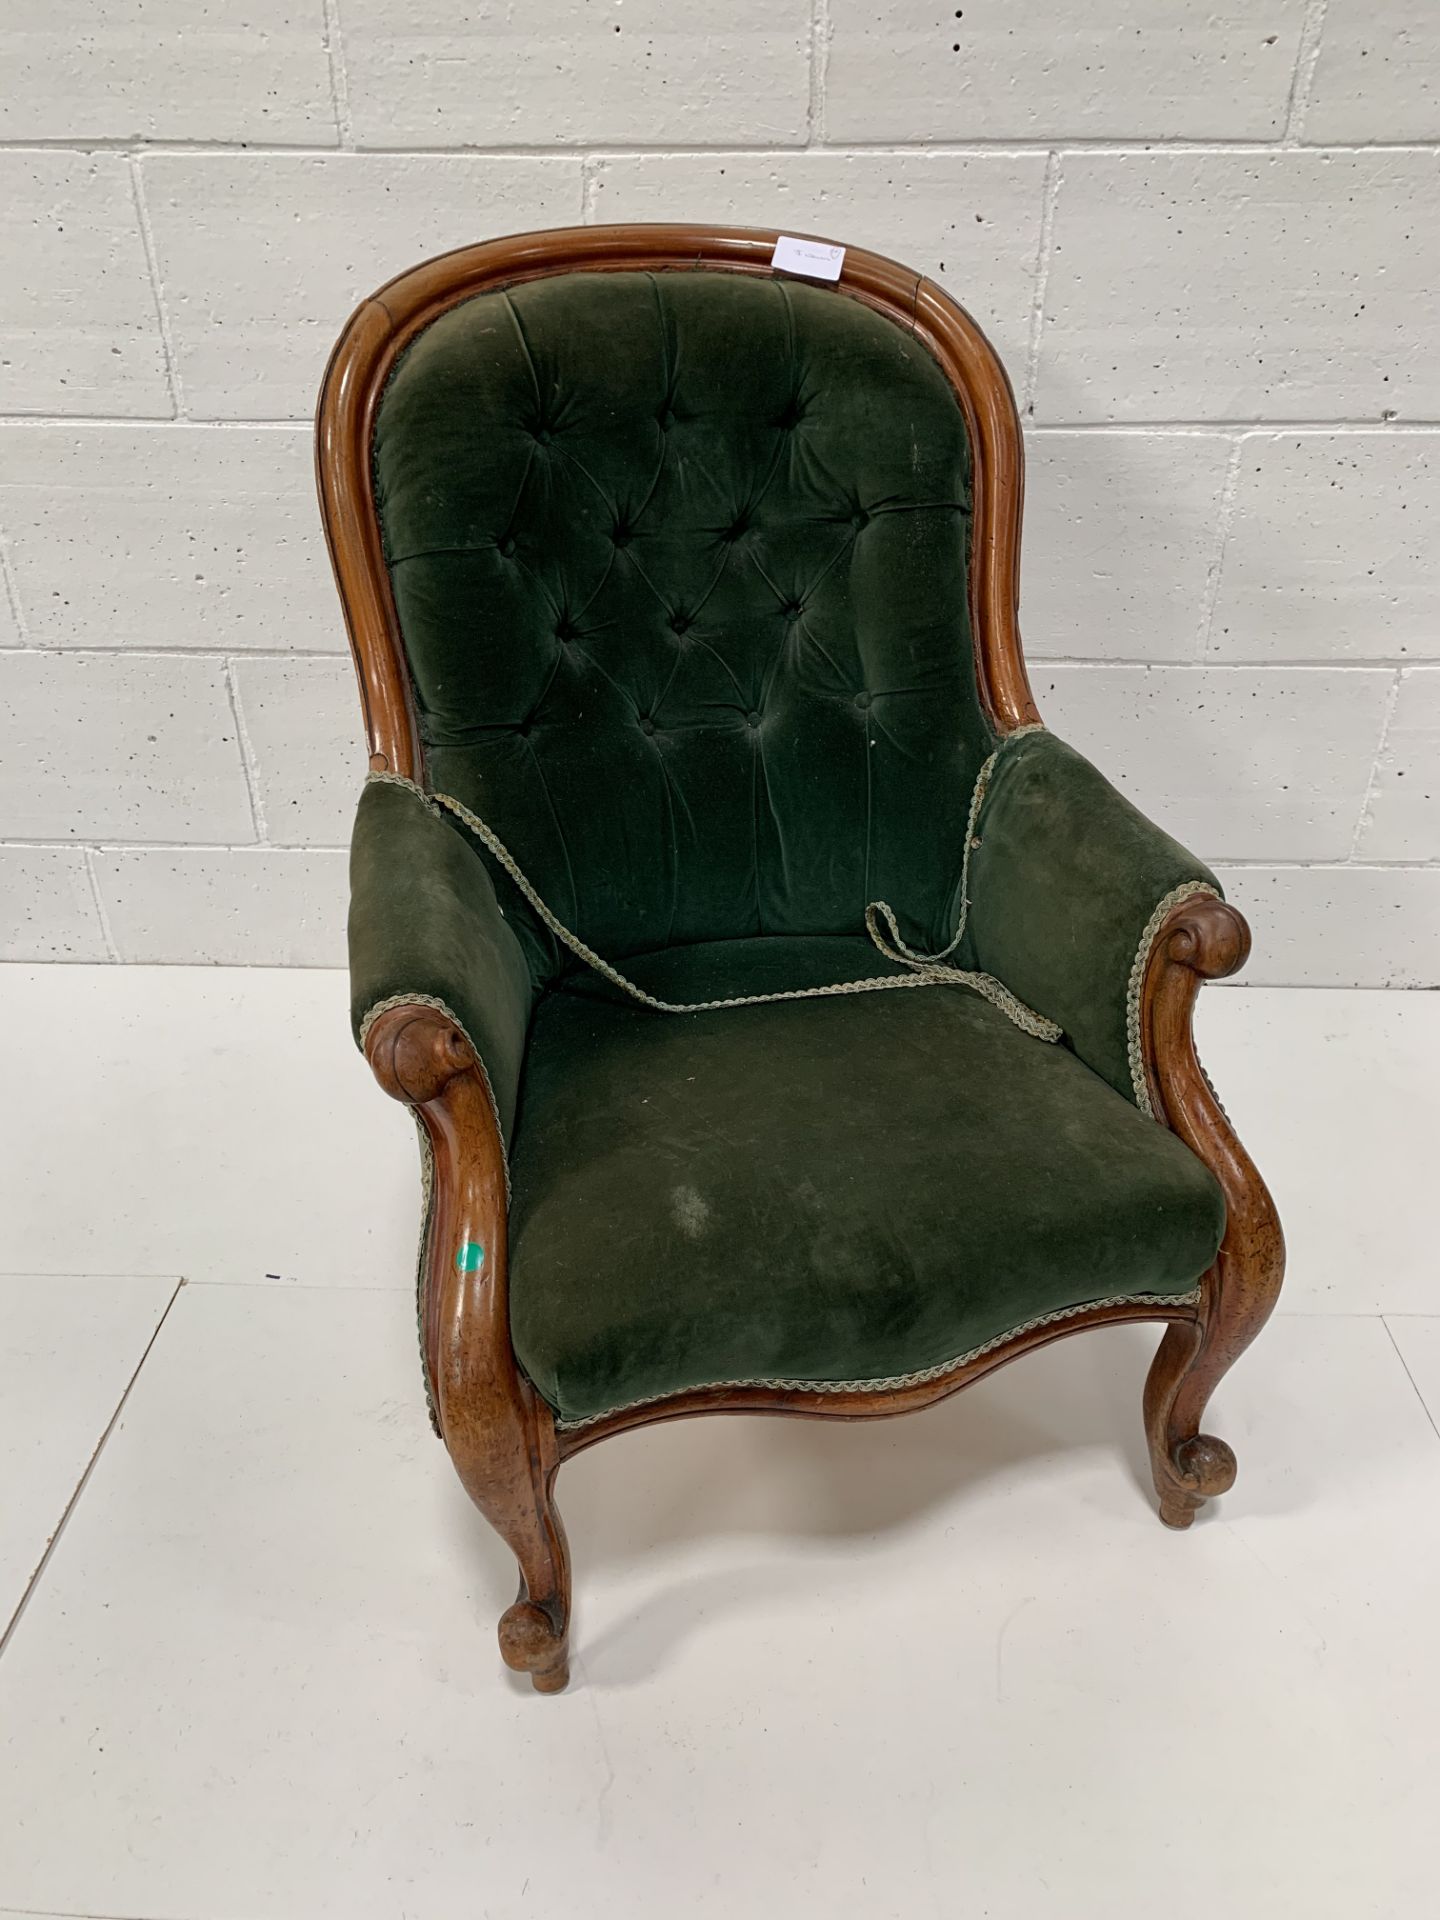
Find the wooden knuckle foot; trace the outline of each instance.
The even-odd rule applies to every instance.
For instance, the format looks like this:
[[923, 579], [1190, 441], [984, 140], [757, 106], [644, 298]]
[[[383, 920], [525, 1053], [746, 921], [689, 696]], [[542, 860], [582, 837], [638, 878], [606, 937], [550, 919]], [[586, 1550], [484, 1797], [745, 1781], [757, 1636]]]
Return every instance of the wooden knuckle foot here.
[[512, 1670], [529, 1673], [535, 1690], [542, 1693], [557, 1693], [565, 1689], [569, 1679], [567, 1632], [565, 1626], [558, 1626], [544, 1608], [528, 1600], [519, 1600], [511, 1606], [501, 1618], [498, 1631], [501, 1656]]
[[1160, 1492], [1160, 1518], [1167, 1527], [1180, 1531], [1190, 1526], [1196, 1513], [1206, 1500], [1224, 1493], [1231, 1488], [1236, 1478], [1237, 1464], [1233, 1451], [1227, 1443], [1213, 1436], [1200, 1434], [1180, 1443], [1171, 1454]]

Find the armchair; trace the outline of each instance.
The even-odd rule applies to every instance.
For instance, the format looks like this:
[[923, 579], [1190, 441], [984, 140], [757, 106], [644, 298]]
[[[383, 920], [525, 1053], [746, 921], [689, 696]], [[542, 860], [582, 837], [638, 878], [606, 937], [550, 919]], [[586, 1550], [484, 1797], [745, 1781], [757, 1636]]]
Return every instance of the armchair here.
[[1014, 404], [1001, 365], [970, 318], [928, 279], [852, 248], [835, 287], [776, 276], [769, 232], [642, 225], [543, 232], [471, 247], [404, 273], [356, 311], [331, 358], [317, 417], [321, 506], [360, 680], [371, 767], [353, 834], [350, 942], [355, 1034], [382, 1087], [417, 1116], [425, 1181], [417, 1307], [431, 1416], [471, 1497], [516, 1554], [520, 1594], [499, 1622], [502, 1657], [546, 1693], [566, 1685], [571, 1570], [553, 1488], [562, 1461], [609, 1435], [651, 1421], [725, 1410], [857, 1419], [922, 1407], [1057, 1336], [1118, 1320], [1166, 1323], [1143, 1408], [1162, 1520], [1181, 1528], [1235, 1477], [1231, 1449], [1200, 1430], [1210, 1392], [1271, 1311], [1284, 1263], [1275, 1209], [1199, 1067], [1190, 1026], [1197, 987], [1242, 965], [1250, 935], [1213, 876], [1039, 723], [1016, 622], [1022, 455]]

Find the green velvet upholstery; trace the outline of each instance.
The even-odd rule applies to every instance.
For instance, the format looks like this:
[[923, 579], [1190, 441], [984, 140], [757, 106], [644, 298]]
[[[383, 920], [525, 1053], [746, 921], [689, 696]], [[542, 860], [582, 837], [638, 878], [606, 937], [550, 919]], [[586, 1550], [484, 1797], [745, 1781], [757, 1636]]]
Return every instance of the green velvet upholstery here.
[[[654, 1014], [581, 974], [541, 1001], [531, 1034], [512, 1164], [511, 1315], [516, 1354], [561, 1417], [581, 1420], [630, 1401], [715, 1381], [883, 1379], [940, 1365], [1033, 1318], [1099, 1298], [1186, 1293], [1213, 1258], [1224, 1224], [1224, 1203], [1212, 1176], [1176, 1138], [1142, 1115], [1067, 1050], [1026, 1036], [988, 1003], [963, 989], [927, 988], [815, 999], [677, 1017]], [[712, 997], [765, 980], [853, 979], [877, 966], [868, 942], [769, 940], [688, 948], [630, 962], [631, 977], [664, 997]]]
[[351, 843], [349, 939], [352, 1021], [358, 1039], [366, 1013], [392, 999], [420, 997], [442, 1001], [457, 1017], [485, 1063], [505, 1137], [511, 1132], [534, 988], [524, 948], [503, 917], [488, 873], [462, 832], [411, 788], [395, 780], [371, 779], [362, 794]]
[[964, 577], [969, 533], [969, 451], [963, 418], [941, 369], [893, 323], [830, 290], [746, 275], [624, 273], [557, 276], [467, 300], [425, 330], [399, 363], [378, 411], [373, 469], [391, 579], [409, 656], [429, 779], [489, 822], [560, 918], [610, 957], [680, 942], [768, 933], [848, 933], [876, 896], [890, 901], [911, 944], [934, 945], [953, 916], [966, 808], [976, 770], [993, 742], [976, 699]]
[[[963, 417], [942, 372], [902, 329], [829, 288], [700, 271], [559, 275], [467, 300], [422, 332], [400, 360], [377, 414], [374, 481], [432, 793], [452, 796], [495, 829], [558, 917], [652, 994], [684, 1002], [909, 976], [863, 937], [865, 906], [886, 899], [915, 949], [943, 948], [957, 928], [970, 797], [997, 740], [977, 697], [967, 603], [970, 459]], [[355, 1030], [378, 1003], [417, 994], [452, 1008], [487, 1065], [511, 1159], [510, 1291], [515, 1350], [543, 1394], [567, 1420], [710, 1381], [872, 1379], [924, 1371], [1035, 1319], [1099, 1299], [1184, 1295], [1211, 1262], [1224, 1226], [1223, 1198], [1207, 1169], [1136, 1107], [1128, 1057], [1126, 994], [1143, 932], [1167, 893], [1212, 878], [1061, 742], [1038, 730], [999, 743], [971, 853], [969, 922], [956, 962], [991, 973], [1066, 1033], [1059, 1046], [1032, 1039], [968, 990], [927, 984], [673, 1016], [641, 1007], [568, 957], [474, 834], [407, 784], [382, 777], [366, 788], [354, 836], [350, 930]]]
[[1160, 900], [1189, 882], [1221, 889], [1212, 872], [1136, 810], [1080, 754], [1044, 730], [1022, 734], [1005, 744], [987, 788], [978, 845], [972, 853], [966, 963], [996, 974], [1027, 1004], [1058, 1022], [1081, 1059], [1127, 1096], [1133, 1093], [1126, 1020], [1126, 987], [1143, 931]]

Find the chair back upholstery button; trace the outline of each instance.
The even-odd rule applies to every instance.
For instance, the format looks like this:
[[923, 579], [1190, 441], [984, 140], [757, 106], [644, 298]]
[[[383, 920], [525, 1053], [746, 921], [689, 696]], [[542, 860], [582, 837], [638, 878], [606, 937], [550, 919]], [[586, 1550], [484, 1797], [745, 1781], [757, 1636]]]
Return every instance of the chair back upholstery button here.
[[[679, 941], [855, 932], [866, 900], [887, 899], [917, 949], [945, 945], [972, 783], [992, 744], [977, 692], [967, 615], [971, 457], [964, 412], [940, 363], [892, 318], [827, 286], [698, 268], [546, 274], [466, 298], [424, 325], [394, 367], [376, 407], [370, 467], [428, 784], [475, 812], [508, 847], [537, 893], [589, 947], [615, 961]], [[887, 688], [884, 729], [843, 719], [855, 689]]]

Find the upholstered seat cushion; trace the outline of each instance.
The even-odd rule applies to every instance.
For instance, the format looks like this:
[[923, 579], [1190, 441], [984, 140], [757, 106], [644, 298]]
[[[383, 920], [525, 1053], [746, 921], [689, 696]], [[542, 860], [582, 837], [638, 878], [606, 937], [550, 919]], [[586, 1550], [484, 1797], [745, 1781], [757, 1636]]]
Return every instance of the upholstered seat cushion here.
[[[1212, 1176], [1190, 1152], [1066, 1049], [1029, 1038], [976, 994], [954, 987], [898, 989], [680, 1015], [655, 1014], [580, 972], [543, 995], [531, 1025], [512, 1159], [510, 1266], [512, 1333], [522, 1366], [564, 1420], [582, 1420], [626, 1403], [718, 1381], [878, 1379], [935, 1367], [1035, 1318], [1097, 1299], [1187, 1293], [1214, 1257], [1224, 1226], [1224, 1201]], [[888, 973], [891, 967], [860, 939], [766, 938], [678, 948], [626, 962], [631, 977], [666, 999], [709, 998]]]

